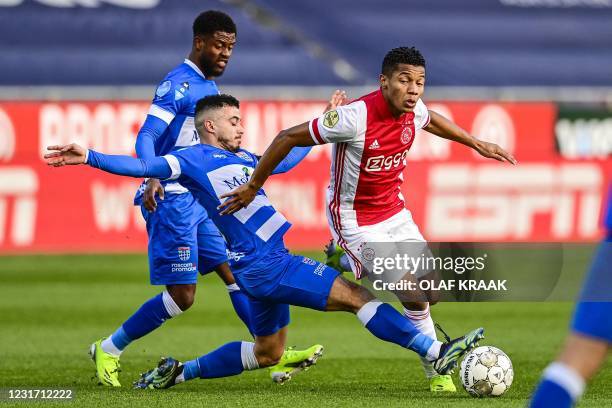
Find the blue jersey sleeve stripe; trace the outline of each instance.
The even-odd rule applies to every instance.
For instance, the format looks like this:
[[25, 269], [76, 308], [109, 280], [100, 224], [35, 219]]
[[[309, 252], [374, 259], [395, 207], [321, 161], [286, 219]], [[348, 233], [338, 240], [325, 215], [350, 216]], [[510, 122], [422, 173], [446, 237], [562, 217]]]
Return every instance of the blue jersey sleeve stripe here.
[[256, 232], [256, 235], [264, 241], [268, 241], [287, 221], [285, 217], [279, 212], [275, 212]]
[[171, 172], [171, 176], [167, 179], [173, 180], [178, 178], [181, 174], [181, 168], [179, 160], [175, 156], [171, 155], [166, 155], [162, 157], [167, 161], [169, 166], [170, 166]]
[[169, 125], [171, 123], [175, 116], [175, 114], [164, 109], [159, 106], [152, 104], [148, 112], [149, 115], [156, 117], [160, 119]]

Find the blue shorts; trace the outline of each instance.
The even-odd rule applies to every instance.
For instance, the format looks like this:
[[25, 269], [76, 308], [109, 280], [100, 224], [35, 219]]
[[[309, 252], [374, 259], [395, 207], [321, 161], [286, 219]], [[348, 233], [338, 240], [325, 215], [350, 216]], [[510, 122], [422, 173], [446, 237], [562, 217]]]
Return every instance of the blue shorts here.
[[580, 302], [577, 304], [571, 328], [574, 332], [606, 341], [612, 344], [612, 270], [612, 244], [608, 238], [608, 242], [603, 242], [599, 247], [592, 263], [591, 267], [580, 296]]
[[257, 263], [234, 273], [239, 286], [251, 297], [251, 312], [253, 332], [257, 336], [265, 336], [273, 334], [288, 325], [290, 319], [289, 312], [289, 305], [300, 306], [323, 311], [326, 307], [331, 288], [339, 272], [325, 265], [306, 257], [293, 255], [284, 249], [265, 256]]
[[190, 193], [183, 194], [167, 194], [164, 200], [158, 202], [157, 211], [150, 213], [142, 205], [141, 210], [146, 223], [149, 240], [148, 251], [151, 285], [193, 284], [197, 282], [198, 270], [202, 275], [210, 272], [219, 265], [228, 261], [225, 241], [220, 233], [208, 216], [204, 208], [198, 204]]

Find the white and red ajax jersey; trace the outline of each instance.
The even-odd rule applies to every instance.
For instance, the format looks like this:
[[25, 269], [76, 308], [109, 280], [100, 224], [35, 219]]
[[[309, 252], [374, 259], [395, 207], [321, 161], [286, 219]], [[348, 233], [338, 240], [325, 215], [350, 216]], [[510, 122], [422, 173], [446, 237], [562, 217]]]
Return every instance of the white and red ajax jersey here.
[[380, 89], [311, 121], [309, 127], [311, 136], [317, 144], [334, 143], [330, 182], [327, 195], [328, 210], [336, 229], [353, 228], [357, 226], [372, 225], [384, 221], [401, 211], [405, 205], [400, 189], [406, 164], [406, 155], [413, 142], [416, 131], [428, 125], [430, 118], [425, 104], [419, 99], [413, 113], [405, 113], [398, 118], [393, 117]]

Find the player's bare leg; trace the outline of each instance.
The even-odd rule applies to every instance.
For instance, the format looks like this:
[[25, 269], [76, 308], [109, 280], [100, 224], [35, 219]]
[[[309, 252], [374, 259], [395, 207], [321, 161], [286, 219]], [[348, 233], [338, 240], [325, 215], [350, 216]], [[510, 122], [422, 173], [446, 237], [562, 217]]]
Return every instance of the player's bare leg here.
[[166, 285], [166, 289], [176, 304], [183, 312], [189, 309], [193, 305], [195, 298], [196, 288], [196, 284], [179, 284], [175, 285]]
[[276, 365], [280, 360], [284, 352], [287, 334], [287, 326], [286, 326], [277, 332], [271, 335], [265, 336], [256, 336], [255, 339], [254, 353], [258, 363], [259, 367], [268, 367]]
[[584, 381], [589, 381], [599, 369], [606, 357], [610, 346], [606, 341], [599, 339], [589, 337], [575, 333], [571, 333], [566, 340], [565, 344], [557, 360], [558, 362], [562, 363], [576, 371]]
[[[536, 407], [551, 406], [551, 398], [561, 406], [572, 406], [580, 397], [584, 391], [586, 384], [598, 371], [608, 354], [611, 344], [602, 339], [587, 336], [577, 333], [571, 333], [567, 338], [563, 348], [556, 361], [549, 365], [544, 373], [543, 378], [536, 391], [529, 406]], [[565, 391], [561, 391], [558, 387], [547, 382], [552, 380], [557, 384], [561, 384]], [[565, 392], [569, 393], [565, 397], [560, 394]]]

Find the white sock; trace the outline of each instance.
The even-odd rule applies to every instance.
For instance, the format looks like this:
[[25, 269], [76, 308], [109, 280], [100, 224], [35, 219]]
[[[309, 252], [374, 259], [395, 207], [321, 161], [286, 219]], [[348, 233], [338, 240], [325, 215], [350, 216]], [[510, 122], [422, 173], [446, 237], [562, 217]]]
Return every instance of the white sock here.
[[111, 340], [112, 334], [105, 339], [101, 342], [101, 347], [103, 351], [116, 357], [119, 357], [123, 351], [123, 350], [118, 349]]
[[430, 347], [427, 352], [427, 353], [426, 357], [422, 357], [422, 361], [426, 361], [430, 362], [434, 361], [439, 358], [441, 347], [443, 343], [437, 340], [435, 340]]
[[376, 313], [379, 306], [383, 304], [383, 303], [377, 300], [372, 300], [361, 307], [357, 314], [358, 319], [363, 323], [364, 328]]
[[542, 377], [557, 384], [567, 391], [571, 397], [573, 401], [577, 401], [583, 394], [585, 387], [585, 380], [572, 368], [561, 362], [552, 362], [545, 370]]
[[185, 382], [184, 369], [175, 379], [175, 384], [179, 384], [180, 383]]
[[229, 293], [231, 293], [236, 291], [240, 291], [240, 287], [235, 283], [234, 284], [226, 285], [226, 287]]
[[[404, 314], [411, 322], [415, 327], [425, 335], [437, 341], [437, 337], [434, 323], [430, 315], [429, 303], [424, 311], [419, 311], [409, 310], [404, 307]], [[437, 374], [430, 361], [437, 358], [440, 350], [441, 342], [435, 342], [428, 351], [427, 357], [421, 357], [421, 362], [427, 378], [431, 378]]]
[[167, 290], [164, 290], [164, 292], [162, 292], [162, 300], [165, 308], [167, 312], [171, 317], [175, 317], [183, 312], [178, 305], [177, 305], [172, 297]]
[[254, 348], [255, 344], [252, 342], [247, 342], [243, 341], [241, 344], [241, 357], [244, 370], [254, 370], [260, 368], [254, 352]]

